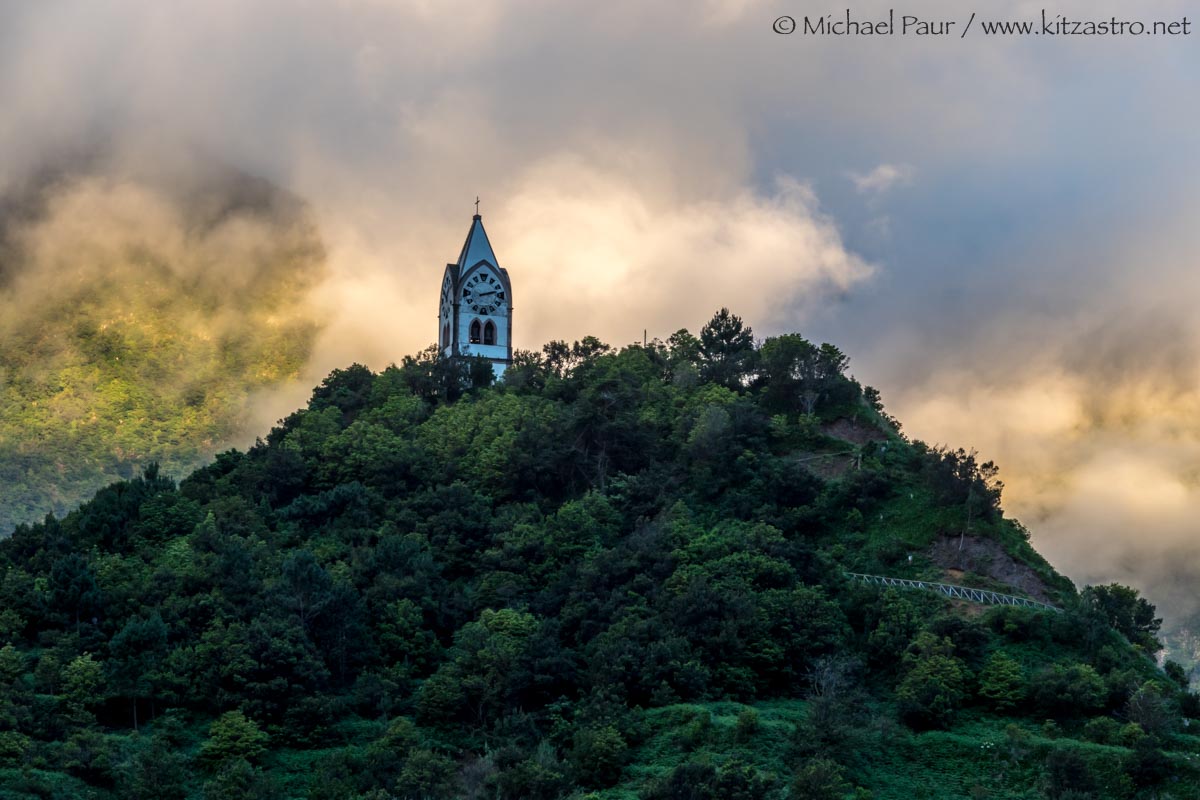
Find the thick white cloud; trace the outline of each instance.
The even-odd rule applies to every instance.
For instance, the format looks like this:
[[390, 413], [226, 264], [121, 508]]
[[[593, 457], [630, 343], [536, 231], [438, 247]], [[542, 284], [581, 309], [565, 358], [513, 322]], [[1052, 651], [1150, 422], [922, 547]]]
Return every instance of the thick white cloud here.
[[[637, 170], [601, 164], [576, 152], [548, 156], [511, 178], [511, 188], [495, 214], [485, 214], [485, 224], [499, 259], [514, 281], [515, 335], [518, 347], [537, 349], [547, 340], [595, 334], [618, 344], [641, 339], [644, 330], [662, 338], [681, 327], [696, 329], [717, 309], [728, 305], [751, 319], [787, 325], [799, 302], [819, 303], [840, 296], [871, 275], [872, 267], [846, 249], [834, 224], [820, 212], [811, 188], [790, 178], [780, 178], [772, 195], [761, 195], [746, 188], [722, 200], [692, 198], [677, 188], [669, 175], [655, 174], [652, 162]], [[397, 232], [410, 242], [393, 266], [348, 231], [333, 238], [345, 249], [332, 251], [333, 262], [355, 267], [329, 284], [331, 311], [347, 310], [333, 325], [325, 341], [336, 350], [319, 358], [333, 363], [353, 357], [381, 364], [396, 356], [395, 341], [407, 333], [432, 341], [437, 332], [430, 315], [442, 264], [455, 259], [470, 220], [464, 214], [439, 227], [440, 237], [416, 236], [416, 231]], [[411, 284], [413, 274], [424, 276]]]

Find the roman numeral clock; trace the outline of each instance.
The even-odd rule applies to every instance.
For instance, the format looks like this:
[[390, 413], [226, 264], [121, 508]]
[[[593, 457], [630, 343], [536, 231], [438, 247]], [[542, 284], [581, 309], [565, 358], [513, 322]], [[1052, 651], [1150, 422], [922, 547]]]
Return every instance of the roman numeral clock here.
[[483, 226], [481, 216], [476, 212], [457, 262], [446, 265], [441, 291], [439, 310], [439, 348], [444, 357], [482, 356], [491, 361], [496, 378], [500, 378], [512, 360], [512, 291], [507, 271], [500, 267]]

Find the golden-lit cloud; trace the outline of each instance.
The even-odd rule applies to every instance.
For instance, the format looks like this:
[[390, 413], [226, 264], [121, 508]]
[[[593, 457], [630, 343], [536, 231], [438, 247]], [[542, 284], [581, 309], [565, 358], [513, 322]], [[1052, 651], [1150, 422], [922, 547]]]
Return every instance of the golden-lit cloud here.
[[[619, 344], [641, 339], [644, 330], [661, 339], [683, 326], [697, 330], [717, 308], [728, 305], [750, 319], [782, 322], [795, 311], [795, 297], [816, 305], [836, 298], [870, 277], [873, 268], [846, 248], [833, 222], [821, 212], [812, 189], [792, 178], [780, 177], [772, 195], [757, 194], [747, 187], [723, 200], [692, 198], [672, 183], [670, 174], [604, 168], [572, 152], [542, 159], [514, 177], [495, 214], [484, 214], [484, 222], [500, 261], [514, 281], [516, 346], [536, 350], [552, 338], [574, 339], [591, 334]], [[437, 332], [429, 311], [442, 264], [455, 260], [470, 219], [461, 215], [438, 226], [441, 235], [412, 243], [404, 260], [394, 266], [373, 262], [369, 245], [349, 230], [333, 233], [331, 255], [334, 268], [342, 267], [320, 301], [336, 315], [325, 341], [354, 343], [358, 358], [380, 366], [397, 358], [396, 341], [410, 340], [410, 350], [433, 340]], [[323, 355], [332, 365], [355, 354], [336, 350]], [[410, 286], [413, 274], [424, 274], [424, 281]]]
[[781, 300], [803, 296], [816, 303], [845, 292], [871, 275], [871, 267], [846, 249], [833, 222], [821, 214], [813, 190], [791, 178], [779, 178], [774, 195], [757, 195], [748, 188], [722, 200], [694, 200], [680, 193], [642, 188], [643, 178], [603, 171], [576, 157], [562, 157], [538, 164], [496, 219], [497, 230], [512, 230], [518, 234], [503, 244], [514, 276], [523, 278], [521, 301], [525, 311], [526, 341], [533, 345], [550, 337], [571, 337], [575, 331], [594, 331], [617, 342], [636, 340], [644, 327], [663, 337], [681, 327], [697, 328], [718, 307], [729, 306], [757, 321], [781, 318]]
[[[1177, 620], [1199, 607], [1191, 576], [1200, 573], [1197, 513], [1200, 497], [1200, 362], [1167, 352], [1153, 342], [1114, 338], [1107, 346], [1099, 335], [1088, 338], [1088, 359], [1072, 358], [1063, 332], [1043, 331], [1046, 350], [1019, 364], [1005, 358], [989, 365], [985, 347], [975, 351], [981, 362], [970, 368], [954, 367], [900, 390], [892, 406], [912, 436], [955, 444], [969, 443], [1002, 466], [1006, 509], [1033, 530], [1035, 546], [1054, 563], [1065, 567], [1078, 584], [1118, 581], [1136, 585], [1162, 606], [1168, 617]], [[1190, 352], [1194, 333], [1178, 328], [1174, 347]]]

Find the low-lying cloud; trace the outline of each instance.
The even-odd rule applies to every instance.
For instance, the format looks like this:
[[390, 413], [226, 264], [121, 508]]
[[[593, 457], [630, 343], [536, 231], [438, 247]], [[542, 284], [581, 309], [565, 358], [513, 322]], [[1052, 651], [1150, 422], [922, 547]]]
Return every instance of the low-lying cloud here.
[[0, 199], [0, 532], [50, 512], [63, 513], [100, 487], [156, 460], [175, 474], [191, 468], [243, 433], [254, 391], [276, 390], [295, 381], [307, 363], [321, 321], [308, 292], [324, 278], [324, 254], [312, 221], [299, 201], [267, 183], [210, 163], [203, 175], [153, 175], [126, 170], [109, 155], [62, 165]]
[[[1003, 309], [994, 309], [979, 335], [942, 350], [943, 366], [897, 383], [892, 405], [911, 435], [953, 444], [970, 443], [1002, 466], [1006, 508], [1033, 531], [1035, 546], [1080, 585], [1116, 581], [1136, 586], [1155, 602], [1172, 625], [1200, 610], [1194, 587], [1200, 568], [1197, 514], [1200, 504], [1200, 330], [1191, 317], [1172, 304], [1150, 304], [1132, 290], [1124, 299], [1056, 316], [1007, 315]], [[1178, 283], [1177, 290], [1191, 293], [1195, 280]]]

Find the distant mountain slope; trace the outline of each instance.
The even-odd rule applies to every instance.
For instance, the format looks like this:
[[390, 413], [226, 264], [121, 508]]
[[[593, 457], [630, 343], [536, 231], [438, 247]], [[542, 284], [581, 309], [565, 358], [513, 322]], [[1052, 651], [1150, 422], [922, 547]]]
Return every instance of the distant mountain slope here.
[[41, 175], [0, 198], [0, 535], [6, 535], [16, 523], [67, 510], [109, 481], [133, 475], [134, 466], [154, 459], [174, 470], [197, 465], [240, 428], [249, 392], [293, 378], [308, 356], [317, 325], [305, 302], [308, 290], [321, 275], [325, 259], [317, 233], [302, 203], [272, 185], [215, 164], [191, 163], [186, 174], [131, 174], [96, 156]]
[[[227, 451], [177, 484], [154, 469], [106, 488], [66, 517], [20, 528], [0, 546], [0, 794], [7, 798], [219, 798], [593, 800], [774, 800], [1200, 797], [1199, 740], [1188, 727], [1200, 707], [1180, 668], [1156, 666], [1154, 608], [1124, 586], [1075, 588], [1033, 551], [1022, 528], [1002, 515], [996, 470], [962, 451], [939, 450], [902, 438], [872, 391], [847, 377], [845, 355], [790, 334], [757, 344], [738, 318], [722, 311], [700, 332], [615, 352], [593, 338], [517, 355], [501, 386], [490, 386], [490, 368], [438, 360], [433, 349], [377, 375], [358, 365], [331, 373], [309, 402], [247, 452]], [[1030, 588], [1062, 611], [986, 606], [847, 580], [847, 571], [964, 583], [1016, 594]]]

